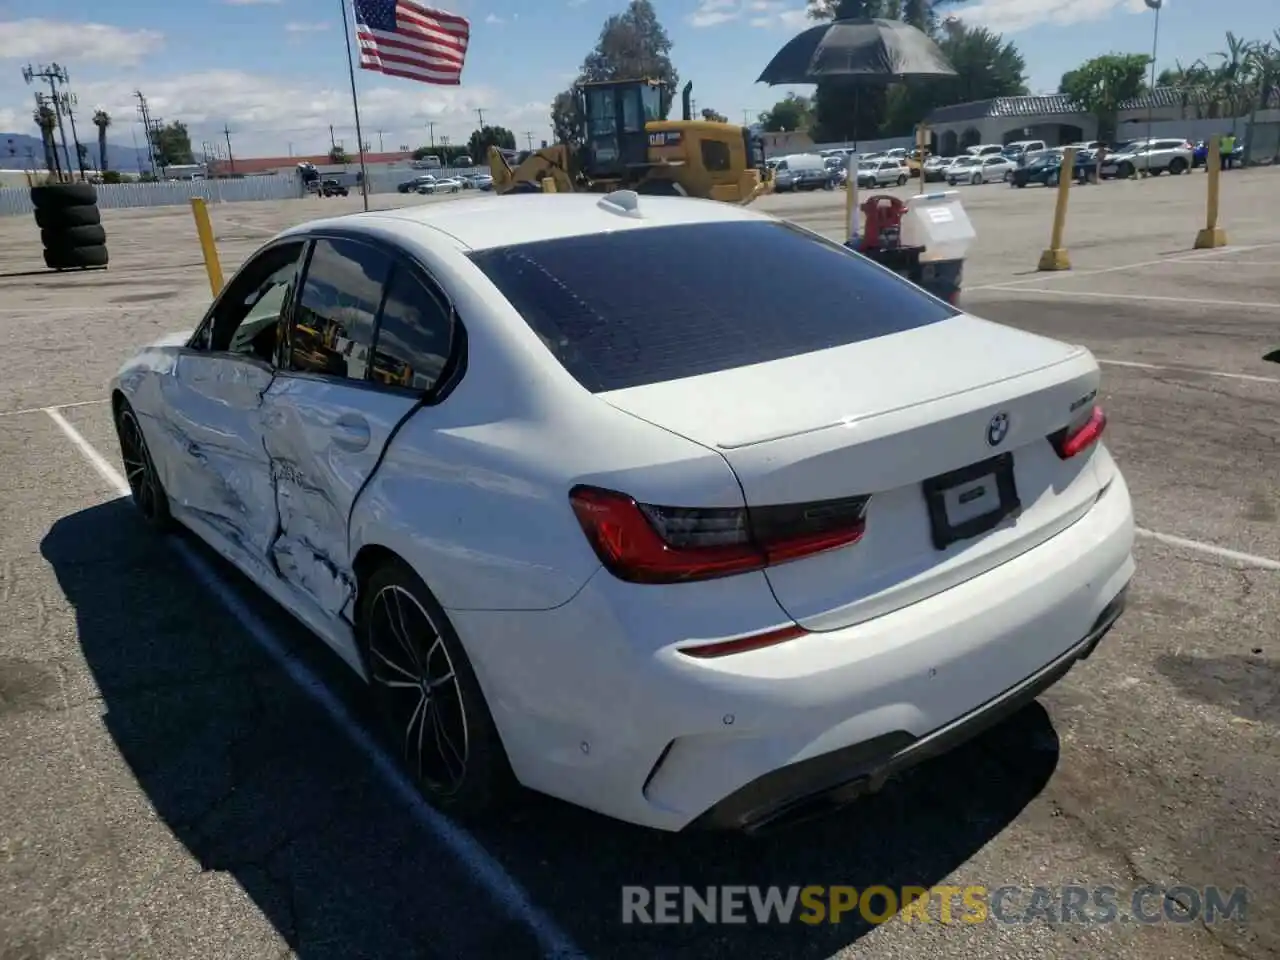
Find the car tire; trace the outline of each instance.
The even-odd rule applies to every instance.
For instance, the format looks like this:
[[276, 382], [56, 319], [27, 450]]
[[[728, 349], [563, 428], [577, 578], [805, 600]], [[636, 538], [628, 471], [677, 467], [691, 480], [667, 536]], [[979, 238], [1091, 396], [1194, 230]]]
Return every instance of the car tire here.
[[49, 250], [61, 248], [74, 248], [105, 245], [106, 239], [105, 229], [99, 225], [53, 228], [46, 228], [41, 230], [42, 245]]
[[168, 496], [159, 479], [137, 416], [126, 399], [121, 397], [116, 401], [114, 418], [125, 477], [129, 485], [134, 506], [147, 526], [158, 533], [167, 532], [174, 527]]
[[103, 245], [94, 245], [90, 246], [57, 246], [44, 249], [43, 256], [47, 268], [58, 271], [74, 269], [103, 268], [108, 266], [109, 258], [107, 247]]
[[981, 174], [976, 173], [972, 176], [971, 183], [973, 185], [979, 185], [983, 183], [983, 178]]
[[908, 182], [908, 176], [904, 174], [898, 176], [896, 183], [900, 187], [906, 185]]
[[462, 820], [481, 818], [504, 805], [514, 791], [515, 779], [483, 692], [461, 642], [443, 610], [421, 578], [405, 563], [394, 557], [379, 564], [360, 582], [356, 633], [368, 671], [371, 693], [390, 745], [411, 780], [431, 805]]
[[1046, 180], [1046, 187], [1053, 188], [1058, 186], [1060, 182], [1060, 171], [1054, 171]]
[[97, 226], [101, 224], [101, 216], [99, 208], [93, 204], [60, 208], [36, 209], [34, 215], [37, 226], [43, 230], [62, 230], [79, 227]]
[[56, 183], [30, 187], [30, 196], [33, 207], [37, 210], [59, 210], [71, 207], [82, 207], [97, 206], [97, 195], [95, 185], [87, 183]]
[[1118, 166], [1116, 172], [1116, 178], [1121, 179], [1128, 179], [1134, 176], [1135, 172], [1135, 167], [1126, 161]]
[[1005, 182], [1013, 182], [1013, 175], [1012, 171], [1005, 170], [1004, 177]]
[[1183, 174], [1187, 169], [1187, 163], [1180, 157], [1174, 157], [1170, 162], [1168, 166], [1168, 172], [1175, 176]]

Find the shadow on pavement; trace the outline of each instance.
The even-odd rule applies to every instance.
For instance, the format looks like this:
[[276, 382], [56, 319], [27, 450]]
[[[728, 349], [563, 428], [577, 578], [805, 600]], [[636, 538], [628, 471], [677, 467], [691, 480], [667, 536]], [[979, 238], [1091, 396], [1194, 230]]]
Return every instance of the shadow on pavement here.
[[[160, 817], [206, 870], [229, 871], [283, 938], [304, 958], [494, 957], [509, 960], [539, 955], [532, 934], [504, 917], [332, 719], [269, 659], [222, 606], [206, 595], [167, 545], [143, 528], [123, 499], [58, 520], [41, 546], [77, 616], [81, 647], [104, 700], [106, 727]], [[872, 929], [854, 910], [837, 924], [645, 925], [622, 924], [622, 886], [817, 885], [928, 887], [942, 881], [1001, 831], [1042, 790], [1058, 761], [1058, 742], [1045, 710], [1034, 704], [1009, 722], [832, 817], [759, 838], [716, 834], [670, 835], [633, 828], [542, 797], [529, 796], [509, 817], [478, 831], [478, 839], [551, 917], [595, 960], [632, 958], [826, 958]], [[219, 569], [311, 668], [368, 724], [357, 680], [318, 642], [223, 564]]]

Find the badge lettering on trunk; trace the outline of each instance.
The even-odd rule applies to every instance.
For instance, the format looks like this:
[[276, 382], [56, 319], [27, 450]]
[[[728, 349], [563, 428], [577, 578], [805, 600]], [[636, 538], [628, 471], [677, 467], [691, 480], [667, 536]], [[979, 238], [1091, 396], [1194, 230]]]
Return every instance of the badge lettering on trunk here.
[[1007, 435], [1009, 427], [1009, 415], [1003, 411], [993, 416], [988, 425], [986, 436], [988, 444], [993, 447], [998, 446]]

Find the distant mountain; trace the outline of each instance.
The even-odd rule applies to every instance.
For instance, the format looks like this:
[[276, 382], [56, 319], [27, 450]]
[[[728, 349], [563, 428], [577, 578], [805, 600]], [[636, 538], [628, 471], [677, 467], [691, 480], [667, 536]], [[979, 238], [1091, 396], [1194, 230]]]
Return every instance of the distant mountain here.
[[[0, 132], [0, 169], [25, 169], [32, 163], [31, 156], [37, 168], [43, 168], [45, 163], [43, 145], [38, 137], [22, 134]], [[125, 147], [107, 142], [107, 160], [110, 169], [125, 173], [139, 173], [138, 152], [131, 146]], [[87, 164], [96, 169], [99, 160], [96, 128], [90, 125], [89, 131], [78, 130], [80, 142], [88, 148]], [[68, 129], [68, 146], [73, 168], [78, 169], [75, 156], [75, 148]], [[59, 162], [64, 163], [60, 136], [54, 136], [58, 147]], [[142, 149], [143, 165], [147, 164], [145, 145]]]

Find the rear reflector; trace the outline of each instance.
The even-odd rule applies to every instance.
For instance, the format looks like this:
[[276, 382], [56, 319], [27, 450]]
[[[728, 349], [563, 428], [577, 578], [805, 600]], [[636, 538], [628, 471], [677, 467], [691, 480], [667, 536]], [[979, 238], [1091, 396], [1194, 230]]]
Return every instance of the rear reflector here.
[[571, 505], [587, 539], [605, 567], [617, 577], [628, 582], [656, 584], [704, 580], [753, 571], [856, 543], [863, 536], [868, 497], [860, 496], [820, 502], [752, 508], [687, 508], [642, 504], [626, 493], [579, 485], [570, 492]]
[[757, 650], [777, 645], [808, 634], [807, 630], [797, 625], [792, 625], [775, 630], [729, 640], [693, 645], [679, 648], [678, 652], [689, 657], [704, 659], [715, 658]]
[[1069, 459], [1084, 451], [1098, 441], [1105, 429], [1107, 421], [1106, 415], [1100, 406], [1094, 406], [1085, 420], [1056, 432], [1048, 437], [1050, 442], [1061, 459]]

